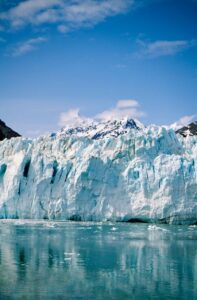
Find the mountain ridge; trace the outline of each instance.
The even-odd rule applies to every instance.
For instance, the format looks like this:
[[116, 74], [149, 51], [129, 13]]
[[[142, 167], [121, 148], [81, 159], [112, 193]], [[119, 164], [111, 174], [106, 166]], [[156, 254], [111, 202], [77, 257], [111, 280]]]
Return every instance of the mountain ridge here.
[[[119, 135], [123, 135], [127, 133], [132, 129], [144, 131], [145, 135], [148, 129], [152, 130], [154, 128], [160, 128], [164, 127], [167, 129], [173, 129], [176, 134], [180, 134], [184, 137], [191, 136], [197, 136], [197, 120], [176, 130], [168, 126], [160, 126], [152, 125], [146, 126], [137, 120], [130, 118], [125, 117], [119, 120], [110, 120], [103, 122], [83, 122], [75, 126], [68, 125], [64, 127], [59, 131], [51, 133], [50, 136], [63, 136], [67, 137], [69, 136], [82, 137], [86, 136], [94, 140], [99, 139], [113, 137], [118, 137]], [[6, 123], [0, 119], [0, 141], [4, 140], [5, 138], [9, 139], [15, 137], [20, 137], [21, 135], [6, 125]]]
[[195, 121], [191, 123], [185, 126], [184, 126], [176, 131], [176, 133], [178, 133], [185, 137], [188, 136], [193, 136], [197, 135], [197, 121]]
[[15, 137], [20, 137], [21, 135], [16, 132], [6, 125], [6, 123], [0, 119], [0, 141], [4, 140], [5, 138], [9, 139]]

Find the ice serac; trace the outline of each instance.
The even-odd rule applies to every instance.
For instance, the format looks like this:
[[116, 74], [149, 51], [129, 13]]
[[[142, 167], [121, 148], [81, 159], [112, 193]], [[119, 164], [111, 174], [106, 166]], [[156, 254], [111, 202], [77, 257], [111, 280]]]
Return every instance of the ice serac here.
[[17, 138], [9, 140], [5, 140], [0, 143], [0, 218], [54, 219], [65, 220], [132, 221], [140, 221], [187, 224], [193, 224], [197, 222], [197, 136], [184, 137], [170, 129], [154, 126], [146, 127], [132, 120], [123, 120], [90, 124], [86, 126], [74, 128], [66, 128], [60, 132], [34, 139]]

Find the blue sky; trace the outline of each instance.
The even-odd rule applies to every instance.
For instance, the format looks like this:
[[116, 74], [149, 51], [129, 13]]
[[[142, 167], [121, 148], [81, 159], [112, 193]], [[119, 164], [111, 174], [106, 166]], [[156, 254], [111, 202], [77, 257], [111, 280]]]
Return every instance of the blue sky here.
[[34, 136], [58, 129], [73, 117], [77, 117], [79, 111], [82, 116], [103, 118], [116, 117], [125, 113], [140, 119], [143, 123], [170, 124], [181, 119], [182, 123], [191, 121], [197, 113], [197, 0], [108, 0], [104, 1], [82, 0], [0, 0], [0, 116], [6, 123], [25, 136]]

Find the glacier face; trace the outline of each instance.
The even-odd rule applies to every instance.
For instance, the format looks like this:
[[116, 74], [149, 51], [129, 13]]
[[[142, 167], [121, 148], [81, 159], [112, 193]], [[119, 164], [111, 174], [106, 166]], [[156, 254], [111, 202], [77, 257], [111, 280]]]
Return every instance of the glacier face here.
[[[59, 133], [34, 139], [17, 138], [9, 140], [5, 140], [0, 143], [0, 218], [52, 219], [65, 220], [130, 221], [166, 222], [171, 223], [197, 223], [197, 136], [185, 137], [176, 134], [173, 130], [154, 126], [144, 127], [135, 125], [129, 126], [123, 121], [115, 130], [110, 122], [104, 127], [100, 125], [98, 132], [96, 125], [86, 130], [64, 130]], [[96, 131], [100, 135], [94, 139]]]

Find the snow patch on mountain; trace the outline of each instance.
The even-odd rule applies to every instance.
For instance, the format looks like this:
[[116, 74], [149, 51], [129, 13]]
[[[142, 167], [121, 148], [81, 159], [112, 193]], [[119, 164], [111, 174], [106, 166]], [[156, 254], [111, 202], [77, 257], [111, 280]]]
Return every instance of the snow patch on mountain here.
[[188, 136], [193, 136], [197, 135], [197, 121], [193, 122], [188, 125], [183, 127], [176, 131], [176, 133], [178, 133], [185, 137]]
[[79, 137], [86, 136], [92, 139], [100, 139], [104, 137], [117, 137], [124, 134], [128, 132], [132, 129], [136, 129], [139, 130], [144, 128], [143, 124], [141, 123], [137, 120], [130, 119], [126, 117], [125, 118], [118, 120], [110, 120], [106, 122], [102, 122], [92, 121], [90, 124], [90, 121], [85, 121], [81, 124], [78, 126], [72, 127], [70, 126], [64, 127], [58, 135], [65, 136], [74, 136]]

